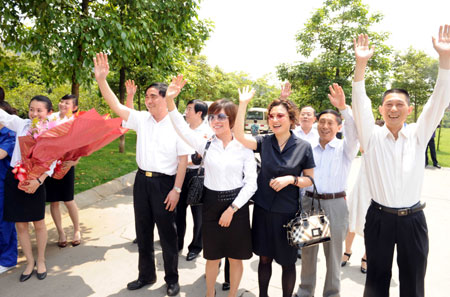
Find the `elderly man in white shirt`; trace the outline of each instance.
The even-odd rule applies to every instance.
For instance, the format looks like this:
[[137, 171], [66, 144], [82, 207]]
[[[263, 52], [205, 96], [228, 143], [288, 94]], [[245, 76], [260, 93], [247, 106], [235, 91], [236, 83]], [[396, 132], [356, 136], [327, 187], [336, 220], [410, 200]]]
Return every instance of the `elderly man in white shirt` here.
[[423, 210], [425, 205], [420, 203], [420, 199], [424, 169], [424, 152], [431, 135], [441, 119], [450, 100], [450, 25], [440, 26], [438, 39], [433, 38], [433, 45], [439, 56], [439, 73], [434, 91], [415, 124], [403, 125], [413, 108], [409, 101], [409, 95], [405, 90], [395, 89], [386, 91], [379, 110], [385, 121], [385, 126], [379, 127], [375, 125], [371, 102], [366, 94], [364, 78], [366, 65], [374, 52], [374, 47], [369, 48], [369, 36], [361, 34], [354, 42], [356, 63], [353, 87], [353, 107], [361, 145], [365, 153], [365, 163], [372, 203], [367, 213], [364, 234], [367, 253], [368, 267], [364, 293], [365, 297], [378, 297], [389, 296], [389, 290], [394, 249], [397, 245], [397, 261], [399, 269], [400, 296], [407, 297], [424, 296], [424, 282], [429, 248], [427, 226]]
[[[352, 162], [358, 152], [358, 142], [356, 128], [350, 107], [346, 106], [344, 91], [336, 84], [329, 88], [331, 93], [329, 97], [331, 102], [341, 113], [345, 121], [345, 136], [343, 140], [336, 138], [336, 134], [342, 127], [341, 115], [333, 110], [325, 110], [318, 115], [318, 127], [319, 139], [318, 143], [312, 145], [315, 164], [314, 173], [314, 178], [319, 195], [315, 198], [321, 199], [320, 203], [330, 221], [331, 241], [324, 243], [323, 245], [327, 266], [323, 296], [330, 297], [340, 296], [340, 273], [341, 269], [340, 262], [343, 249], [343, 244], [348, 228], [348, 211], [345, 199], [347, 179]], [[316, 283], [316, 270], [319, 245], [302, 248], [302, 258], [301, 281], [297, 294], [301, 297], [309, 297], [314, 296]], [[311, 188], [307, 190], [302, 204], [305, 209], [310, 209], [313, 193]]]
[[145, 104], [148, 111], [137, 111], [120, 104], [117, 98], [110, 88], [106, 80], [109, 69], [107, 54], [100, 53], [94, 58], [95, 70], [95, 76], [102, 94], [110, 108], [124, 120], [124, 127], [135, 130], [137, 134], [136, 159], [139, 168], [135, 180], [133, 192], [136, 231], [139, 255], [138, 267], [139, 271], [138, 279], [127, 284], [127, 288], [132, 291], [156, 282], [156, 269], [153, 234], [155, 223], [157, 227], [161, 243], [168, 296], [176, 296], [180, 290], [178, 279], [178, 253], [177, 232], [175, 222], [175, 209], [178, 202], [187, 166], [187, 155], [193, 152], [177, 135], [168, 116], [167, 106], [164, 98], [167, 85], [160, 83], [151, 84], [146, 91]]

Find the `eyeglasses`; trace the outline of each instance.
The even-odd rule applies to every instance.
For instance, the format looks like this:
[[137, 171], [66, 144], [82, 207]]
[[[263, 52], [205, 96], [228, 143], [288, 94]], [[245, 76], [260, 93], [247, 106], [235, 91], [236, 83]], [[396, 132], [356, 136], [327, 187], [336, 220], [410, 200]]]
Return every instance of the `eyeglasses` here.
[[286, 114], [280, 113], [276, 114], [269, 114], [268, 118], [270, 119], [268, 120], [273, 120], [277, 119], [280, 120], [284, 118], [285, 116], [286, 118]]
[[223, 113], [218, 113], [220, 114], [212, 114], [208, 115], [208, 121], [210, 121], [210, 122], [214, 120], [216, 120], [220, 122], [223, 122], [227, 120], [228, 118], [228, 116], [227, 115]]

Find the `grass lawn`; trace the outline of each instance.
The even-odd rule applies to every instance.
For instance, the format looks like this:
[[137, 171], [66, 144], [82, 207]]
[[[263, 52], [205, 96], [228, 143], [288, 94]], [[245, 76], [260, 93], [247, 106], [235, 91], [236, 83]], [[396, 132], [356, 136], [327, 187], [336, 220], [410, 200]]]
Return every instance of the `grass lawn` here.
[[[439, 163], [442, 167], [450, 167], [450, 128], [441, 128], [441, 133], [440, 137], [439, 150], [437, 150], [437, 159]], [[439, 128], [436, 132], [436, 139], [435, 137], [436, 149], [437, 149], [439, 130]], [[431, 158], [429, 156], [429, 163], [432, 164]]]
[[87, 157], [82, 157], [79, 163], [76, 167], [75, 184], [75, 193], [79, 193], [118, 177], [122, 176], [132, 171], [137, 169], [135, 157], [136, 147], [136, 133], [130, 130], [125, 135], [125, 153], [118, 153], [119, 139], [117, 139], [98, 151]]

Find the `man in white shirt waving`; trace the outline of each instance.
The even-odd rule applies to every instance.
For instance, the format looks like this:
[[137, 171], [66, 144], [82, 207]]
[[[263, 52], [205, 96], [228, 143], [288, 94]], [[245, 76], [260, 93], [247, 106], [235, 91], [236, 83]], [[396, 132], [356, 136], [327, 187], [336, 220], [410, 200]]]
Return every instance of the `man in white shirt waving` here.
[[138, 111], [122, 105], [110, 88], [106, 80], [109, 70], [107, 55], [99, 52], [94, 59], [96, 79], [103, 97], [112, 110], [124, 120], [123, 126], [135, 130], [137, 135], [136, 154], [136, 160], [138, 167], [133, 189], [133, 201], [139, 258], [138, 264], [139, 274], [138, 279], [127, 284], [127, 288], [132, 291], [156, 282], [156, 268], [154, 246], [154, 226], [157, 226], [161, 244], [164, 264], [165, 278], [168, 296], [176, 296], [180, 290], [178, 279], [178, 253], [177, 232], [175, 222], [175, 209], [179, 199], [187, 165], [187, 155], [194, 152], [177, 135], [168, 116], [165, 94], [168, 86], [162, 83], [155, 83], [146, 88], [145, 103], [148, 111]]
[[[341, 257], [343, 250], [343, 242], [347, 233], [348, 225], [348, 211], [345, 199], [347, 179], [352, 162], [358, 151], [358, 142], [356, 128], [350, 107], [346, 105], [344, 92], [340, 86], [334, 84], [330, 89], [331, 95], [329, 95], [330, 101], [340, 112], [345, 120], [345, 136], [343, 140], [336, 138], [336, 134], [342, 127], [342, 119], [340, 114], [334, 110], [328, 109], [318, 114], [318, 125], [319, 141], [312, 145], [315, 165], [314, 172], [314, 179], [319, 194], [313, 198], [320, 199], [321, 205], [330, 221], [331, 241], [323, 244], [327, 268], [323, 296], [328, 297], [340, 297], [340, 287]], [[302, 248], [302, 258], [301, 281], [297, 294], [300, 297], [310, 297], [315, 295], [317, 257], [319, 245]], [[305, 194], [302, 205], [306, 210], [310, 210], [313, 193], [310, 187]]]
[[367, 213], [364, 232], [368, 263], [367, 275], [364, 293], [364, 297], [380, 297], [389, 296], [389, 290], [394, 249], [397, 244], [397, 261], [399, 269], [400, 296], [407, 297], [424, 296], [424, 281], [429, 247], [428, 242], [427, 226], [420, 198], [424, 169], [424, 152], [431, 135], [441, 119], [450, 100], [450, 25], [440, 26], [438, 39], [433, 38], [433, 45], [439, 56], [439, 72], [434, 92], [425, 106], [416, 124], [403, 125], [413, 108], [409, 101], [409, 95], [405, 90], [395, 89], [386, 91], [379, 109], [385, 122], [383, 127], [375, 126], [371, 102], [366, 94], [364, 79], [366, 65], [374, 52], [374, 47], [369, 48], [369, 36], [361, 34], [354, 42], [356, 63], [353, 87], [353, 109], [361, 146], [365, 153], [365, 163], [372, 203]]

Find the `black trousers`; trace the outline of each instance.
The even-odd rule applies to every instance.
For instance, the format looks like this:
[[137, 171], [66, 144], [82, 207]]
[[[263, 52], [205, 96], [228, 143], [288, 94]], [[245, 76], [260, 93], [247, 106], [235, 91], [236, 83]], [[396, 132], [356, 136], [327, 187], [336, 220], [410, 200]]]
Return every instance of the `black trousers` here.
[[436, 156], [435, 141], [435, 137], [432, 137], [429, 141], [426, 149], [425, 156], [425, 165], [428, 165], [428, 147], [430, 150], [430, 154], [433, 164], [433, 166], [438, 165], [437, 157]]
[[175, 212], [170, 212], [164, 208], [167, 206], [163, 203], [174, 184], [175, 176], [151, 177], [147, 177], [139, 171], [136, 175], [133, 191], [135, 223], [139, 256], [138, 266], [139, 272], [139, 279], [145, 281], [150, 281], [156, 279], [156, 272], [154, 246], [154, 227], [156, 223], [158, 231], [161, 245], [164, 264], [165, 276], [165, 283], [170, 284], [178, 282], [178, 254], [177, 233], [175, 221]]
[[368, 266], [364, 293], [364, 297], [380, 297], [389, 296], [389, 289], [391, 278], [393, 257], [395, 245], [397, 246], [397, 262], [399, 269], [400, 291], [400, 297], [420, 297], [424, 296], [424, 282], [427, 264], [427, 259], [429, 248], [428, 234], [426, 220], [423, 211], [419, 211], [413, 214], [406, 216], [399, 216], [382, 211], [371, 205], [367, 211], [364, 235], [367, 256]]
[[[182, 191], [180, 195], [180, 199], [177, 205], [176, 223], [178, 235], [178, 246], [179, 250], [182, 250], [184, 245], [184, 239], [186, 231], [186, 214], [188, 205], [186, 202], [188, 190], [188, 184], [191, 178], [197, 174], [197, 170], [187, 170], [186, 174], [182, 188]], [[193, 237], [191, 242], [188, 248], [189, 252], [201, 253], [202, 247], [202, 234], [201, 230], [202, 224], [202, 204], [197, 206], [190, 206], [193, 219]]]

